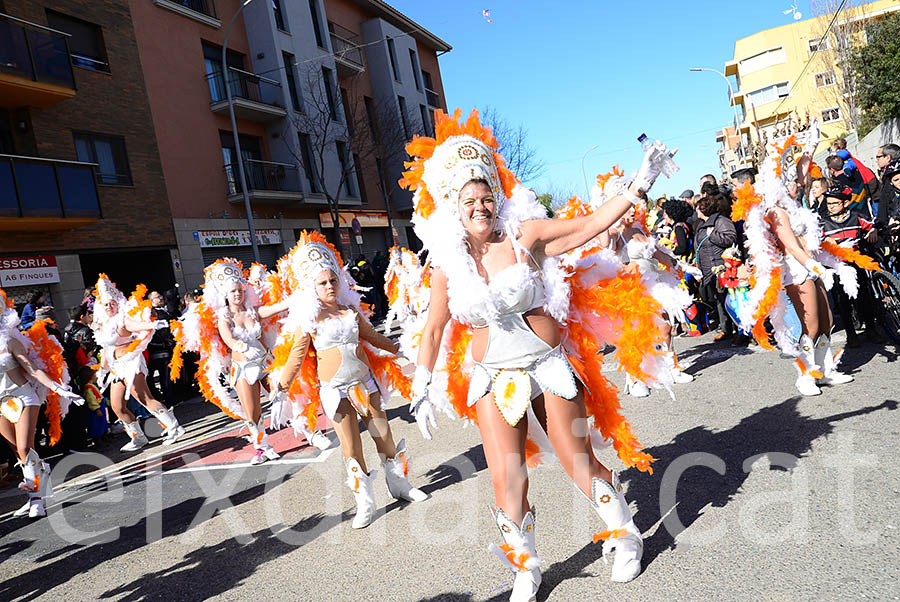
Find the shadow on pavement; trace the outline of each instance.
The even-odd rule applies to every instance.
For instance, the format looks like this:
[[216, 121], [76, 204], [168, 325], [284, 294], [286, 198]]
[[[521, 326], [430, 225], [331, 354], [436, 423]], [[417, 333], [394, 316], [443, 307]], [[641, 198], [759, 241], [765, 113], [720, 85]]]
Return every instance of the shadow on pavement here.
[[487, 466], [482, 447], [479, 443], [465, 452], [443, 463], [426, 473], [431, 481], [426, 485], [419, 488], [423, 491], [430, 494], [475, 476], [476, 473], [486, 469]]
[[712, 342], [696, 345], [685, 351], [678, 353], [678, 359], [680, 363], [691, 360], [690, 365], [685, 367], [684, 372], [689, 374], [696, 375], [706, 369], [728, 360], [732, 357], [752, 354], [754, 352], [745, 346], [734, 346], [727, 342]]
[[844, 372], [849, 373], [854, 373], [861, 367], [867, 364], [877, 356], [882, 356], [890, 363], [896, 362], [898, 357], [897, 352], [889, 350], [888, 346], [894, 347], [892, 344], [871, 344], [867, 343], [857, 348], [846, 348], [840, 360], [839, 369]]
[[[673, 533], [663, 524], [650, 536], [644, 539], [643, 567], [645, 572], [660, 553], [676, 548], [676, 536], [692, 525], [702, 514], [705, 507], [725, 507], [741, 489], [749, 473], [743, 470], [744, 461], [755, 456], [763, 456], [773, 452], [791, 454], [798, 459], [809, 452], [813, 441], [834, 431], [835, 423], [881, 410], [897, 410], [897, 400], [886, 400], [880, 404], [836, 414], [823, 418], [812, 418], [801, 415], [796, 408], [801, 397], [792, 397], [777, 405], [760, 409], [730, 429], [716, 432], [699, 426], [679, 434], [671, 443], [647, 449], [656, 459], [652, 476], [630, 468], [620, 475], [623, 483], [628, 482], [627, 498], [637, 502], [636, 523], [643, 533], [661, 520], [662, 516], [673, 512], [683, 528]], [[660, 509], [660, 494], [661, 482], [669, 464], [687, 454], [710, 454], [725, 461], [726, 471], [723, 476], [698, 463], [702, 470], [688, 469], [678, 480], [677, 507]], [[556, 586], [568, 579], [590, 576], [584, 570], [601, 557], [601, 545], [588, 544], [570, 558], [550, 565], [544, 573], [539, 599], [546, 599]], [[782, 467], [772, 463], [771, 470], [790, 470], [794, 466]]]

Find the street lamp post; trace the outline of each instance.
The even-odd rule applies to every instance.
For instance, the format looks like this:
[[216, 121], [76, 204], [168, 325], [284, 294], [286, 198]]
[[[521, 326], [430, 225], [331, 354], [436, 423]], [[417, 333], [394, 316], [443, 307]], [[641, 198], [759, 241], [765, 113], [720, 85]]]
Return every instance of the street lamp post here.
[[590, 188], [589, 190], [584, 164], [586, 156], [592, 151], [599, 148], [600, 144], [593, 146], [586, 151], [583, 155], [581, 161], [581, 165], [586, 194], [585, 200], [589, 203], [590, 197]]
[[716, 73], [723, 78], [728, 86], [729, 92], [730, 93], [729, 100], [734, 112], [734, 121], [736, 133], [738, 137], [738, 145], [743, 151], [743, 145], [740, 130], [740, 124], [737, 111], [736, 104], [734, 100], [735, 94], [731, 82], [724, 73], [715, 69], [707, 68], [690, 68], [690, 71], [695, 72], [699, 72], [704, 71]]
[[232, 96], [228, 79], [228, 68], [226, 52], [228, 39], [232, 26], [243, 10], [252, 0], [244, 0], [231, 19], [226, 29], [222, 49], [222, 72], [232, 130], [233, 138], [238, 166], [239, 182], [241, 188], [247, 220], [254, 262], [260, 262], [260, 256], [257, 241], [255, 235], [255, 228], [252, 210], [247, 185], [244, 167], [233, 104]]

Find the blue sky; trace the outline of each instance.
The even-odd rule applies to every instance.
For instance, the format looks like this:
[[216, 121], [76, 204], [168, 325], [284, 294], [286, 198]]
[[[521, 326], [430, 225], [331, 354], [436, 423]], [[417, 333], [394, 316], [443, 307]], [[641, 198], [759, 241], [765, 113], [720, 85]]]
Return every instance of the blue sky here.
[[[540, 192], [548, 189], [584, 195], [581, 160], [585, 151], [599, 144], [584, 160], [588, 179], [618, 163], [629, 173], [639, 167], [640, 153], [636, 138], [642, 131], [680, 149], [676, 159], [681, 169], [671, 181], [661, 177], [652, 195], [679, 194], [686, 188], [697, 190], [699, 178], [707, 172], [719, 173], [714, 132], [734, 120], [725, 80], [713, 73], [688, 71], [692, 67], [710, 67], [723, 71], [724, 63], [733, 58], [734, 41], [758, 31], [788, 23], [793, 17], [782, 13], [794, 4], [788, 0], [760, 0], [756, 2], [660, 1], [643, 2], [502, 0], [436, 2], [432, 0], [388, 0], [398, 9], [454, 47], [439, 60], [449, 110], [494, 107], [512, 124], [523, 124], [547, 166], [544, 175], [528, 183]], [[799, 0], [804, 19], [812, 16], [808, 0]], [[482, 18], [482, 9], [491, 9], [492, 25]]]

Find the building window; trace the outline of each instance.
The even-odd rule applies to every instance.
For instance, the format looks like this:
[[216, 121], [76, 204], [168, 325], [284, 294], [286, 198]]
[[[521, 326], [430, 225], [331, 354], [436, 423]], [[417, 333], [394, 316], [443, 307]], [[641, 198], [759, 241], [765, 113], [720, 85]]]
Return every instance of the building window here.
[[271, 0], [275, 21], [277, 28], [282, 31], [289, 32], [280, 4], [280, 0]]
[[400, 112], [401, 119], [405, 136], [407, 138], [411, 137], [409, 125], [408, 121], [407, 108], [406, 102], [404, 97], [398, 96], [398, 100]]
[[322, 67], [323, 84], [329, 109], [331, 119], [339, 121], [338, 113], [335, 98], [333, 87], [331, 70], [325, 67]]
[[354, 124], [355, 115], [350, 115], [351, 107], [349, 100], [348, 93], [345, 88], [340, 88], [340, 94], [343, 112], [347, 118], [346, 123], [349, 134], [351, 137], [355, 135]]
[[315, 166], [312, 159], [312, 150], [310, 140], [308, 135], [299, 133], [299, 142], [301, 155], [307, 187], [310, 193], [319, 193], [320, 191], [318, 183], [318, 179]]
[[828, 38], [816, 37], [818, 38], [812, 38], [808, 41], [810, 54], [814, 53], [817, 51], [821, 51], [830, 49], [830, 44]]
[[364, 99], [364, 103], [367, 116], [367, 120], [371, 136], [375, 141], [377, 138], [377, 121], [374, 102], [372, 98], [365, 96]]
[[841, 120], [841, 111], [839, 107], [832, 107], [821, 111], [821, 117], [823, 123], [828, 123], [837, 121]]
[[297, 89], [294, 74], [294, 55], [284, 52], [283, 51], [283, 56], [286, 84], [288, 88], [293, 109], [298, 112], [302, 110], [302, 106], [298, 90]]
[[381, 189], [386, 206], [390, 205], [389, 204], [389, 197], [386, 185], [387, 180], [382, 161], [378, 158], [376, 158], [376, 168], [379, 188]]
[[418, 65], [417, 57], [415, 52], [413, 49], [409, 49], [410, 62], [414, 76], [415, 83], [417, 91], [418, 90], [422, 91], [421, 71]]
[[422, 130], [424, 135], [432, 135], [432, 131], [429, 126], [430, 126], [429, 112], [425, 105], [419, 105], [422, 124]]
[[363, 203], [367, 203], [367, 198], [362, 174], [360, 158], [357, 153], [353, 155], [354, 167], [354, 172], [356, 176], [356, 183], [359, 193], [359, 197]]
[[353, 166], [349, 164], [349, 160], [346, 143], [342, 141], [337, 141], [336, 143], [338, 158], [340, 163], [343, 182], [342, 192], [349, 197], [355, 196], [353, 189], [353, 178], [354, 180]]
[[101, 184], [116, 185], [131, 185], [132, 181], [126, 153], [124, 138], [118, 136], [114, 136], [83, 132], [75, 132], [74, 137], [76, 152], [79, 161], [97, 164], [98, 179]]
[[319, 13], [317, 0], [309, 0], [309, 4], [311, 19], [314, 31], [317, 46], [324, 49], [327, 49], [325, 45], [322, 33], [321, 22]]
[[387, 40], [388, 51], [394, 78], [396, 81], [401, 82], [402, 81], [400, 76], [398, 60], [396, 54], [395, 44], [393, 39], [389, 37]]
[[95, 24], [52, 11], [48, 10], [46, 12], [49, 27], [71, 34], [68, 40], [69, 49], [73, 64], [83, 68], [105, 72], [110, 71], [101, 28]]
[[[207, 76], [212, 102], [218, 102], [226, 99], [225, 80], [221, 60], [221, 48], [205, 42], [202, 45]], [[245, 98], [249, 95], [246, 89], [246, 80], [241, 80], [236, 74], [231, 74], [229, 78], [232, 96]], [[229, 68], [243, 69], [243, 56], [237, 52], [227, 51], [226, 58]]]
[[821, 88], [831, 86], [835, 83], [833, 71], [828, 71], [824, 72], [815, 74], [815, 84], [817, 88]]
[[749, 93], [748, 96], [754, 106], [760, 106], [764, 104], [790, 96], [790, 86], [789, 82], [782, 82]]

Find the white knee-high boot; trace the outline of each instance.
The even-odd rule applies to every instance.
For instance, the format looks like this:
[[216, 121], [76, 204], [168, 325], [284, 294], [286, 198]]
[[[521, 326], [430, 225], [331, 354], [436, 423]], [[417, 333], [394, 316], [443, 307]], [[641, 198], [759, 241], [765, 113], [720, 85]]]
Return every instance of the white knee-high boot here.
[[133, 422], [124, 424], [125, 430], [130, 437], [130, 441], [119, 449], [121, 451], [135, 451], [149, 444], [149, 441], [142, 429], [139, 420], [137, 419]]
[[795, 383], [797, 388], [802, 395], [807, 396], [815, 396], [821, 394], [821, 391], [816, 384], [816, 379], [822, 377], [819, 364], [817, 366], [813, 341], [809, 335], [803, 334], [800, 339], [799, 344], [799, 354], [795, 362], [798, 372], [798, 377]]
[[508, 565], [515, 575], [515, 580], [509, 602], [534, 602], [541, 582], [540, 561], [536, 554], [534, 507], [523, 518], [521, 527], [514, 522], [501, 509], [492, 509], [493, 515], [505, 543], [502, 547], [490, 544], [489, 549]]
[[244, 424], [248, 428], [255, 451], [255, 455], [251, 462], [252, 465], [256, 465], [261, 464], [269, 460], [274, 460], [280, 458], [280, 455], [269, 445], [263, 419], [262, 416], [258, 422], [254, 422], [250, 420], [246, 420]]
[[401, 439], [397, 444], [394, 458], [386, 459], [383, 464], [388, 490], [392, 497], [412, 502], [419, 502], [427, 499], [428, 495], [410, 484], [408, 478], [408, 468], [409, 458], [406, 450], [405, 439]]
[[360, 529], [369, 525], [374, 518], [376, 509], [373, 482], [377, 471], [372, 471], [367, 475], [362, 469], [357, 460], [351, 457], [347, 461], [346, 465], [348, 477], [346, 484], [353, 492], [356, 501], [357, 511], [351, 526], [355, 529]]
[[185, 434], [185, 429], [180, 425], [171, 408], [161, 408], [154, 413], [160, 422], [165, 428], [165, 437], [163, 441], [163, 445], [172, 445]]
[[815, 343], [815, 360], [818, 366], [821, 368], [822, 376], [818, 381], [824, 384], [832, 385], [849, 383], [854, 380], [852, 376], [841, 372], [837, 369], [843, 350], [833, 354], [831, 348], [831, 341], [829, 335], [823, 334], [818, 337]]
[[23, 473], [23, 481], [19, 486], [20, 490], [27, 492], [29, 497], [25, 505], [15, 512], [13, 516], [23, 516], [27, 514], [30, 518], [35, 518], [46, 516], [44, 498], [53, 496], [53, 491], [49, 465], [40, 458], [34, 449], [29, 449], [24, 462], [19, 462]]
[[607, 530], [595, 535], [594, 542], [604, 540], [603, 553], [604, 557], [615, 548], [611, 580], [617, 582], [629, 582], [640, 574], [643, 548], [642, 536], [635, 524], [630, 510], [622, 492], [617, 473], [612, 470], [612, 485], [599, 478], [592, 478], [592, 505], [607, 527]]

